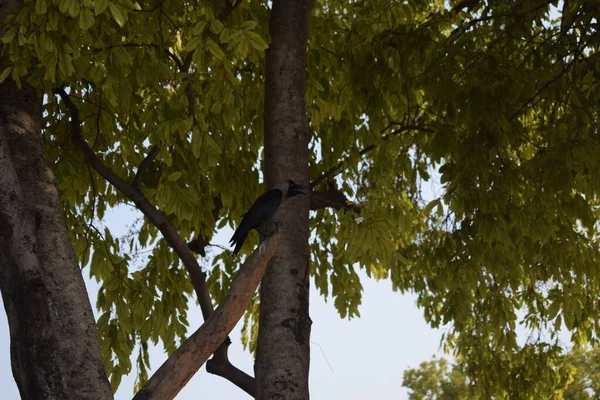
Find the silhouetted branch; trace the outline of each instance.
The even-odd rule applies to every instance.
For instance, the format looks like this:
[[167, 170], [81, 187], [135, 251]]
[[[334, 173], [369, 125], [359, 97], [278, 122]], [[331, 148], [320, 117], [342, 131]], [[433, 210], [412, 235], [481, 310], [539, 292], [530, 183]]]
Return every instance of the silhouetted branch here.
[[325, 208], [344, 209], [352, 210], [360, 214], [360, 207], [357, 205], [348, 201], [347, 197], [338, 189], [332, 187], [328, 189], [320, 191], [312, 191], [308, 193], [309, 199], [309, 206], [311, 210], [316, 210]]
[[460, 1], [453, 7], [451, 11], [456, 13], [462, 11], [465, 7], [467, 10], [467, 12], [471, 12], [478, 4], [481, 0], [464, 0]]
[[[76, 146], [84, 155], [89, 165], [134, 203], [137, 208], [159, 229], [165, 239], [181, 260], [189, 274], [202, 311], [205, 322], [213, 314], [214, 310], [207, 288], [205, 275], [187, 244], [183, 240], [175, 229], [158, 209], [154, 207], [138, 188], [128, 183], [117, 175], [107, 166], [103, 162], [84, 141], [81, 135], [81, 130], [78, 109], [62, 87], [54, 92], [61, 97], [71, 114], [71, 135]], [[225, 366], [228, 375], [221, 375], [246, 392], [251, 385], [249, 379], [254, 379], [229, 363], [227, 356], [227, 348], [229, 340], [224, 343], [222, 339], [223, 345], [215, 354], [215, 365]], [[155, 146], [140, 165], [136, 178], [144, 175], [140, 170], [145, 170], [159, 151]], [[141, 177], [137, 182], [141, 184]]]
[[[329, 169], [321, 175], [315, 179], [311, 181], [310, 186], [311, 188], [326, 180], [330, 179], [334, 177], [342, 171], [345, 161], [340, 161], [339, 163]], [[413, 130], [416, 130], [428, 132], [433, 132], [433, 130], [416, 124], [410, 124], [397, 129], [387, 134], [382, 137], [382, 141], [385, 141], [398, 134]], [[373, 144], [366, 147], [359, 152], [360, 156], [364, 155], [376, 148], [377, 148], [378, 144]], [[390, 127], [388, 126], [379, 133], [384, 133]], [[395, 123], [391, 125], [397, 125]]]
[[228, 337], [221, 345], [214, 354], [213, 358], [207, 361], [206, 366], [207, 372], [220, 376], [234, 383], [252, 397], [256, 397], [256, 382], [254, 378], [236, 367], [229, 362], [227, 351], [231, 341]]
[[148, 220], [158, 228], [167, 242], [171, 246], [182, 262], [189, 274], [201, 307], [202, 313], [206, 321], [214, 311], [210, 297], [206, 286], [205, 275], [196, 259], [176, 230], [159, 210], [151, 204], [141, 191], [128, 183], [113, 172], [93, 151], [82, 138], [78, 109], [71, 100], [63, 88], [54, 90], [61, 98], [71, 113], [71, 133], [72, 139], [76, 146], [84, 155], [89, 165], [134, 203], [139, 210], [145, 215]]

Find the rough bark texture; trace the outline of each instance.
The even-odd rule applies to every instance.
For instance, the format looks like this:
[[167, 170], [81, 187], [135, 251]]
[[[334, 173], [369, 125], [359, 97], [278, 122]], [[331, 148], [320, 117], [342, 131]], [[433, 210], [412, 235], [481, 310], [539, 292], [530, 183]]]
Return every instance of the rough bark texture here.
[[60, 206], [55, 180], [44, 151], [41, 136], [42, 98], [29, 89], [18, 90], [13, 82], [0, 83], [0, 222], [0, 287], [9, 323], [11, 342], [11, 365], [22, 399], [108, 399], [113, 397], [101, 357], [97, 330], [80, 270], [73, 252]]
[[[282, 222], [280, 244], [266, 272], [261, 288], [261, 300], [260, 323], [255, 371], [259, 400], [309, 399], [308, 382], [310, 351], [309, 284], [308, 231], [309, 199], [305, 196], [297, 196], [284, 203], [274, 218]], [[308, 166], [309, 160], [308, 148], [309, 130], [305, 106], [305, 61], [312, 0], [274, 0], [270, 31], [272, 42], [267, 54], [267, 71], [265, 93], [265, 166], [266, 186], [271, 187], [285, 179], [292, 179], [306, 186], [309, 182]]]
[[[198, 330], [187, 339], [167, 360], [135, 396], [133, 400], [159, 399], [164, 400], [173, 399], [210, 356], [214, 353], [242, 317], [264, 274], [268, 263], [275, 252], [279, 239], [279, 234], [275, 234], [262, 243], [258, 249], [248, 258], [238, 273], [225, 297], [219, 306], [201, 326]], [[255, 392], [254, 381], [250, 380], [247, 387], [242, 388], [252, 396]]]

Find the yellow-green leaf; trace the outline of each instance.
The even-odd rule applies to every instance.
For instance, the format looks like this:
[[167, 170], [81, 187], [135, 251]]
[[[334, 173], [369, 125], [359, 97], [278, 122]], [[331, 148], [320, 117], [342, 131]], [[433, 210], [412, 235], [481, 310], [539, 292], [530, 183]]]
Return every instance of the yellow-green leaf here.
[[96, 0], [94, 6], [94, 11], [95, 15], [98, 15], [104, 12], [107, 8], [109, 4], [109, 0]]
[[125, 17], [121, 10], [118, 6], [113, 3], [108, 3], [108, 7], [115, 21], [122, 27], [125, 23]]
[[8, 66], [10, 67], [5, 68], [3, 72], [0, 75], [0, 83], [2, 83], [9, 75], [12, 69], [12, 67]]
[[202, 38], [201, 36], [198, 36], [194, 37], [190, 40], [187, 43], [185, 47], [185, 51], [192, 51], [196, 49], [200, 44], [202, 42]]
[[210, 52], [216, 59], [220, 60], [224, 58], [225, 54], [219, 46], [213, 40], [209, 39], [207, 39], [207, 47]]
[[265, 42], [261, 36], [254, 32], [249, 31], [246, 34], [251, 44], [256, 50], [263, 51], [267, 49], [269, 45]]
[[244, 30], [252, 30], [257, 26], [257, 22], [255, 21], [246, 21], [241, 25], [241, 29]]
[[218, 20], [213, 20], [211, 23], [210, 29], [213, 33], [217, 34], [221, 32], [223, 28], [224, 27], [222, 22]]
[[14, 40], [14, 38], [16, 34], [16, 28], [13, 27], [13, 28], [8, 29], [1, 39], [3, 43], [7, 44], [8, 43]]
[[192, 34], [197, 36], [202, 34], [206, 26], [207, 22], [203, 20], [203, 21], [198, 22], [193, 28], [192, 30]]
[[429, 215], [434, 207], [440, 205], [440, 199], [438, 198], [430, 202], [424, 207], [423, 211], [425, 215]]
[[86, 30], [90, 28], [94, 23], [95, 19], [91, 11], [87, 8], [83, 8], [81, 11], [79, 18], [79, 25], [82, 30]]
[[178, 180], [181, 177], [182, 173], [181, 171], [171, 173], [168, 177], [168, 181], [174, 182]]
[[59, 2], [59, 8], [60, 12], [66, 14], [70, 8], [71, 6], [71, 2], [76, 0], [63, 0]]
[[58, 65], [59, 69], [59, 71], [64, 75], [61, 77], [65, 78], [69, 77], [74, 71], [74, 66], [73, 68], [72, 62], [69, 56], [67, 55], [63, 55], [65, 56], [60, 57]]
[[80, 10], [80, 6], [78, 1], [77, 0], [73, 0], [72, 2], [71, 0], [70, 6], [68, 10], [69, 15], [74, 18], [78, 15], [79, 15]]
[[46, 0], [36, 0], [35, 6], [35, 10], [36, 14], [45, 14], [47, 10]]

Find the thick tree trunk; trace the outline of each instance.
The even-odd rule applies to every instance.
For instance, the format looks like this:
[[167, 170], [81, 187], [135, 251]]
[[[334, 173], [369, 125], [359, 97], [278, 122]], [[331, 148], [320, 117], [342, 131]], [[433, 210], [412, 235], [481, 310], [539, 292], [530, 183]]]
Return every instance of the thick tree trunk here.
[[[309, 317], [308, 197], [298, 196], [284, 203], [276, 217], [282, 224], [280, 244], [267, 270], [261, 286], [261, 308], [257, 355], [255, 369], [259, 399], [309, 399], [308, 383], [310, 348], [309, 342], [311, 321]], [[309, 179], [308, 170], [309, 156], [308, 152], [309, 132], [305, 103], [305, 61], [312, 0], [274, 0], [270, 30], [272, 41], [267, 57], [267, 70], [265, 94], [265, 171], [267, 188], [287, 179], [292, 179], [301, 184], [308, 184]]]
[[42, 98], [29, 89], [18, 90], [13, 82], [4, 82], [0, 87], [0, 287], [9, 323], [11, 342], [11, 362], [14, 377], [23, 399], [108, 399], [113, 398], [101, 357], [97, 330], [82, 276], [73, 251], [60, 207], [55, 179], [44, 151], [41, 138]]

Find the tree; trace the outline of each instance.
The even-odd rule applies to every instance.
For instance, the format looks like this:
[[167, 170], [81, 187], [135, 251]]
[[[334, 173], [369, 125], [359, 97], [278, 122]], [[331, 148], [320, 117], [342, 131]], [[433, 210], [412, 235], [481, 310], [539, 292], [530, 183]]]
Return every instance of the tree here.
[[[452, 366], [444, 358], [434, 359], [430, 361], [421, 363], [418, 368], [410, 369], [404, 372], [403, 386], [409, 389], [409, 400], [416, 400], [447, 400], [497, 398], [506, 398], [506, 392], [502, 391], [495, 393], [492, 397], [475, 392], [473, 387], [469, 383], [468, 376], [461, 362]], [[552, 382], [543, 382], [542, 389], [539, 394], [540, 398], [548, 398], [570, 400], [580, 400], [598, 398], [600, 387], [600, 376], [598, 372], [600, 352], [596, 349], [593, 350], [576, 350], [565, 354], [557, 360], [561, 367], [569, 370], [570, 380], [563, 388], [555, 387]]]
[[[304, 205], [284, 209], [281, 215], [284, 237], [262, 282], [260, 300], [261, 305], [255, 369], [258, 399], [309, 399], [308, 381], [309, 375], [310, 341], [308, 244], [309, 234], [309, 208], [308, 199], [304, 197]], [[265, 130], [264, 153], [266, 184], [272, 186], [291, 177], [303, 184], [309, 184], [309, 154], [308, 147], [310, 135], [305, 103], [305, 83], [306, 53], [312, 0], [274, 1], [270, 27], [271, 45], [267, 53], [265, 85]]]
[[[285, 267], [268, 273], [262, 292], [265, 299], [278, 289], [294, 308], [278, 325], [291, 327], [277, 347], [298, 355], [296, 381], [304, 397], [308, 324], [305, 274], [300, 267], [296, 278], [277, 276], [293, 271], [289, 253], [304, 263], [324, 297], [331, 295], [342, 317], [358, 317], [362, 286], [354, 268], [362, 268], [375, 278], [391, 279], [396, 290], [416, 292], [427, 320], [435, 327], [450, 324], [445, 346], [461, 354], [472, 382], [485, 394], [505, 390], [511, 395], [534, 396], [545, 381], [563, 385], [568, 375], [552, 367], [562, 352], [554, 332], [565, 326], [579, 345], [598, 340], [598, 195], [599, 179], [597, 128], [598, 64], [597, 3], [586, 1], [460, 1], [448, 9], [442, 1], [326, 1], [313, 4], [308, 35], [298, 28], [295, 46], [307, 40], [305, 96], [309, 125], [301, 124], [301, 56], [281, 44], [290, 38], [273, 34], [285, 24], [268, 2], [226, 2], [39, 0], [28, 2], [4, 24], [0, 80], [46, 93], [43, 139], [57, 181], [63, 210], [77, 259], [102, 283], [97, 306], [103, 311], [98, 324], [103, 359], [114, 389], [131, 369], [131, 355], [137, 343], [140, 386], [147, 380], [147, 343], [160, 341], [172, 354], [187, 335], [186, 308], [193, 291], [208, 317], [227, 292], [239, 263], [226, 252], [214, 255], [204, 291], [202, 271], [192, 250], [203, 256], [217, 228], [234, 224], [262, 189], [258, 182], [263, 170], [268, 184], [285, 172], [306, 179], [302, 158], [309, 158], [311, 237], [303, 227], [304, 205], [295, 202], [299, 214], [281, 216], [287, 227], [301, 233], [294, 242], [283, 231], [279, 257], [288, 253]], [[145, 213], [128, 238], [116, 238], [97, 227], [107, 207], [125, 203]], [[260, 300], [254, 297], [245, 318], [245, 344], [258, 353], [257, 378], [272, 376], [281, 366], [260, 361], [271, 354], [257, 338]], [[228, 363], [225, 343], [206, 366], [253, 394], [254, 380]], [[269, 154], [270, 131], [298, 137], [298, 155], [278, 173], [284, 153]], [[422, 185], [439, 176], [443, 190], [434, 201], [423, 201]], [[283, 97], [269, 96], [270, 84], [289, 75], [294, 77]], [[549, 337], [517, 345], [515, 329], [519, 321], [537, 337]], [[306, 27], [307, 4], [289, 19], [288, 26]], [[281, 130], [282, 118], [293, 118], [295, 130]], [[281, 51], [290, 51], [289, 64], [276, 64]], [[260, 338], [271, 329], [265, 311]], [[293, 112], [268, 114], [281, 107], [295, 106]], [[247, 254], [258, 241], [254, 236], [242, 250]], [[517, 375], [504, 374], [516, 365], [522, 368]], [[290, 299], [292, 282], [301, 297]], [[273, 46], [265, 65], [264, 50]], [[148, 249], [149, 257], [135, 257]], [[308, 255], [303, 250], [310, 236]]]
[[418, 368], [413, 369], [409, 369], [404, 372], [403, 386], [409, 389], [409, 400], [425, 400], [429, 399], [444, 400], [479, 399], [474, 393], [469, 392], [469, 387], [466, 376], [457, 366], [451, 365], [443, 358], [439, 359], [435, 359], [421, 363]]
[[[8, 81], [0, 84], [0, 169], [0, 288], [10, 326], [12, 369], [21, 397], [27, 399], [71, 396], [83, 399], [110, 399], [111, 394], [102, 361], [92, 311], [59, 205], [58, 192], [40, 137], [42, 122], [42, 99], [30, 85], [18, 89], [14, 82]], [[5, 13], [14, 13], [18, 8], [17, 2], [7, 1], [0, 8], [0, 33]]]

